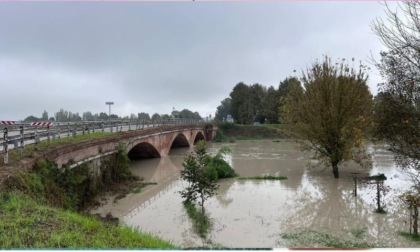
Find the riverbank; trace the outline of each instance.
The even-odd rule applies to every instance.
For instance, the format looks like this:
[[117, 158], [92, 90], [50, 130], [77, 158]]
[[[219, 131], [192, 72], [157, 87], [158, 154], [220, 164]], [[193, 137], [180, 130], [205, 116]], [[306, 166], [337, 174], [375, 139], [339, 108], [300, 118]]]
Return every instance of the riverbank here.
[[284, 132], [283, 125], [279, 124], [271, 124], [249, 125], [242, 125], [229, 123], [225, 123], [218, 126], [219, 127], [216, 136], [214, 140], [216, 142], [232, 142], [238, 140], [251, 140], [274, 139], [282, 139], [286, 138], [286, 134]]
[[128, 227], [124, 227], [101, 221], [93, 217], [86, 216], [75, 212], [43, 205], [23, 194], [15, 191], [10, 193], [0, 193], [0, 212], [2, 216], [2, 220], [0, 223], [0, 240], [1, 248], [5, 249], [26, 248], [132, 248], [174, 248], [171, 244], [148, 234], [140, 233], [133, 229]]
[[86, 214], [86, 211], [97, 202], [97, 198], [107, 192], [111, 191], [115, 194], [122, 195], [128, 193], [142, 185], [141, 179], [132, 173], [126, 151], [122, 145], [118, 145], [117, 152], [104, 158], [99, 166], [91, 162], [69, 169], [67, 165], [60, 170], [55, 163], [47, 160], [40, 160], [30, 169], [21, 169], [14, 171], [12, 175], [6, 179], [0, 192], [0, 211], [2, 218], [0, 225], [0, 240], [1, 248], [172, 248], [173, 245], [149, 234], [139, 232], [135, 229], [115, 225], [119, 220], [110, 216], [102, 218]]

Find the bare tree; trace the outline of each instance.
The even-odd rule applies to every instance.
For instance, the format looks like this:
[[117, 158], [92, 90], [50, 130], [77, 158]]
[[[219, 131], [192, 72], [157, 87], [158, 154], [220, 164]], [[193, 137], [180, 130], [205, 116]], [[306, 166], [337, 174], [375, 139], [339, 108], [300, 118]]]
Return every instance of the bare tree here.
[[386, 20], [378, 18], [372, 23], [372, 28], [384, 45], [388, 47], [388, 51], [382, 52], [380, 61], [375, 61], [375, 65], [379, 70], [385, 82], [379, 85], [381, 95], [375, 107], [375, 119], [377, 126], [377, 136], [388, 143], [398, 165], [411, 176], [414, 188], [403, 195], [405, 201], [414, 212], [409, 214], [414, 220], [413, 224], [414, 236], [418, 236], [418, 208], [420, 204], [420, 84], [420, 2], [414, 1], [399, 2], [395, 12], [385, 3]]

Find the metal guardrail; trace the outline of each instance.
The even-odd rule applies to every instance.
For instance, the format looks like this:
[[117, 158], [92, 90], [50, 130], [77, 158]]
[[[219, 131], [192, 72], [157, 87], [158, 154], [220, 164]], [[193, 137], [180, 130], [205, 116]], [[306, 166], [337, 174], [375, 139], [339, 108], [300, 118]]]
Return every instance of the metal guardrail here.
[[23, 148], [27, 144], [35, 144], [35, 146], [42, 141], [46, 141], [50, 142], [51, 139], [56, 139], [97, 132], [109, 132], [113, 133], [156, 127], [160, 127], [166, 125], [191, 125], [204, 124], [204, 121], [198, 120], [178, 118], [169, 118], [171, 119], [159, 120], [120, 120], [98, 121], [64, 122], [42, 123], [36, 123], [39, 124], [28, 122], [16, 122], [12, 125], [6, 124], [0, 125], [3, 126], [3, 137], [0, 137], [0, 142], [4, 143], [0, 146], [0, 152], [3, 153], [4, 159], [4, 164], [8, 164], [8, 153], [10, 149]]

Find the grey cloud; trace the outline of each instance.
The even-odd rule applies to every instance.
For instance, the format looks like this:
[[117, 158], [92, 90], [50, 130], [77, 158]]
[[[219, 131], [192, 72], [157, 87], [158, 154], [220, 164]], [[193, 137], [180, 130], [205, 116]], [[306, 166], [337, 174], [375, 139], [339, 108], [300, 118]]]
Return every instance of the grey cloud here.
[[[369, 24], [375, 17], [383, 15], [382, 6], [374, 2], [338, 2], [220, 3], [117, 3], [10, 3], [0, 3], [0, 88], [8, 90], [0, 108], [0, 120], [21, 119], [30, 114], [40, 115], [45, 108], [52, 113], [62, 108], [80, 113], [88, 110], [94, 112], [107, 111], [104, 101], [115, 100], [114, 111], [123, 115], [144, 111], [150, 113], [170, 113], [173, 106], [179, 109], [187, 108], [205, 115], [214, 112], [221, 100], [228, 96], [235, 84], [239, 82], [278, 86], [279, 81], [292, 74], [295, 68], [299, 72], [325, 53], [334, 58], [342, 57], [366, 60], [371, 51], [376, 55], [382, 46], [370, 29]], [[373, 73], [370, 86], [375, 93], [379, 76]]]

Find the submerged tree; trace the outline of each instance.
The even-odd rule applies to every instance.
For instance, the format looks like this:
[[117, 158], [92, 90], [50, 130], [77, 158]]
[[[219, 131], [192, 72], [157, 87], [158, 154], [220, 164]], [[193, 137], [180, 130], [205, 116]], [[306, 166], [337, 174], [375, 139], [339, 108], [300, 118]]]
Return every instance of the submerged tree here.
[[368, 156], [363, 147], [364, 141], [370, 132], [372, 113], [372, 96], [366, 83], [367, 77], [365, 73], [365, 67], [360, 63], [358, 70], [346, 64], [344, 60], [338, 63], [332, 63], [330, 58], [326, 57], [322, 62], [315, 62], [302, 76], [303, 89], [295, 86], [291, 88], [283, 109], [283, 118], [294, 138], [298, 140], [306, 150], [314, 150], [316, 158], [331, 166], [335, 178], [339, 178], [338, 166], [344, 162], [351, 160], [365, 166], [370, 164], [367, 160]]
[[218, 187], [216, 180], [212, 179], [208, 174], [207, 167], [208, 159], [208, 155], [205, 149], [205, 141], [200, 140], [197, 145], [194, 153], [189, 153], [185, 159], [183, 165], [184, 168], [181, 172], [181, 178], [188, 182], [188, 186], [184, 190], [180, 192], [182, 198], [184, 198], [184, 203], [190, 203], [197, 202], [201, 208], [201, 213], [202, 227], [204, 227], [205, 215], [204, 208], [204, 204], [206, 200], [214, 195], [215, 191]]

